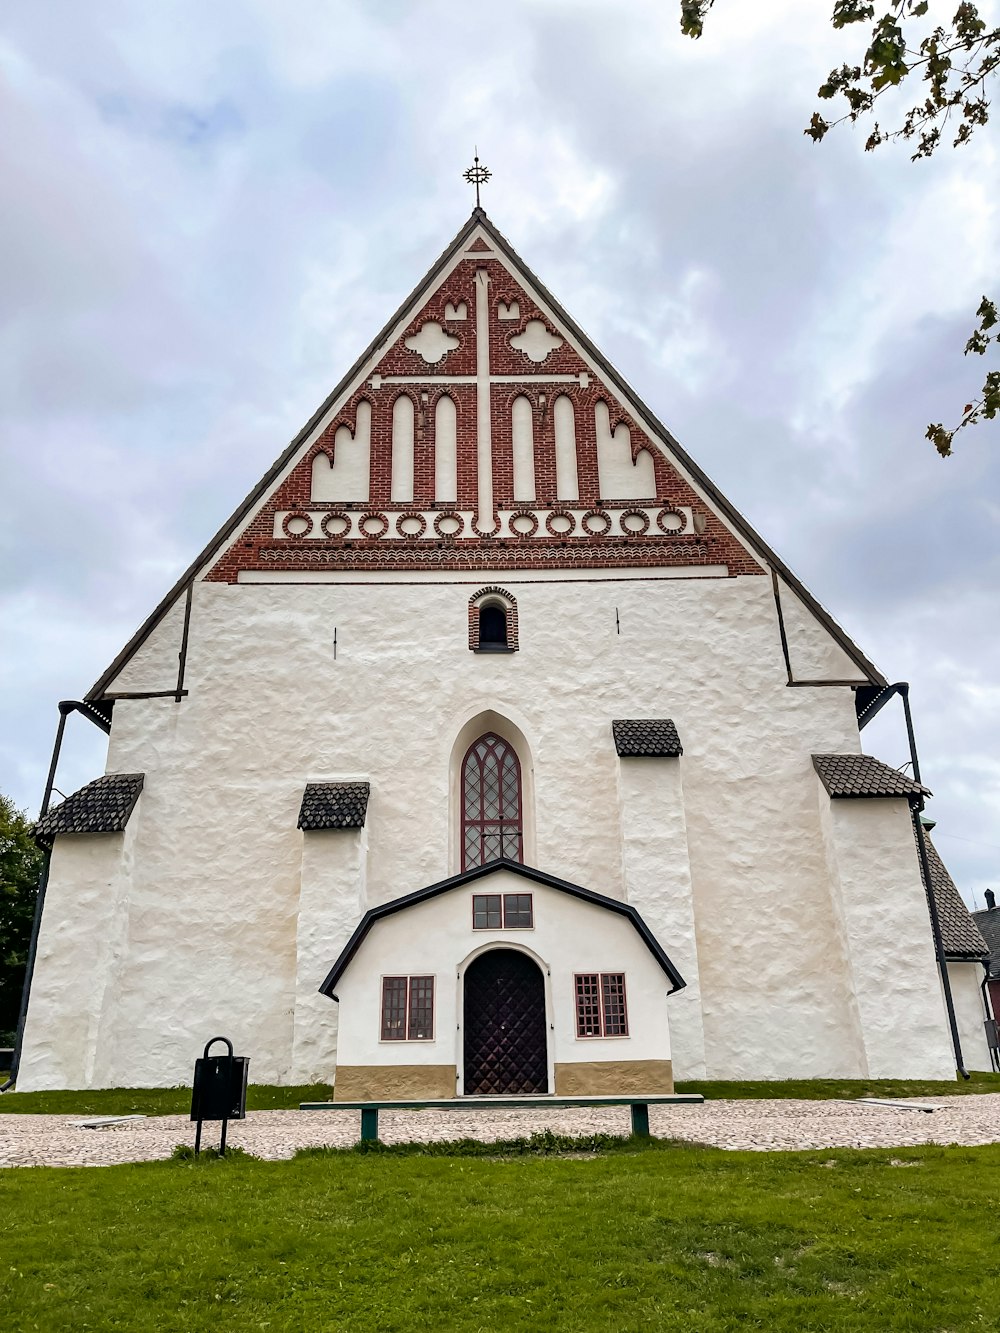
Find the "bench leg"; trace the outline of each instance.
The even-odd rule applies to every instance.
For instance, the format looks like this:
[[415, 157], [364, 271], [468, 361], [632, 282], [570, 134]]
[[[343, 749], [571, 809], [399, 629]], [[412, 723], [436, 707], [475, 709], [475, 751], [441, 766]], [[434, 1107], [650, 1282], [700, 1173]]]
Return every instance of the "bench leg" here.
[[361, 1108], [361, 1142], [378, 1141], [378, 1108]]
[[650, 1137], [648, 1104], [644, 1103], [633, 1103], [630, 1105], [632, 1136], [637, 1137]]

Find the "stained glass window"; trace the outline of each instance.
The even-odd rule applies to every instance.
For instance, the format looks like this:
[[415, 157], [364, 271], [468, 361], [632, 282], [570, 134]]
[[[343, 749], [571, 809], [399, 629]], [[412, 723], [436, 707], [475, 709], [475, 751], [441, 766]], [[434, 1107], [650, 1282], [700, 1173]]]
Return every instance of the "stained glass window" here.
[[467, 870], [503, 858], [519, 862], [523, 859], [521, 778], [518, 757], [508, 743], [494, 733], [488, 733], [474, 742], [465, 756], [462, 773], [462, 869]]

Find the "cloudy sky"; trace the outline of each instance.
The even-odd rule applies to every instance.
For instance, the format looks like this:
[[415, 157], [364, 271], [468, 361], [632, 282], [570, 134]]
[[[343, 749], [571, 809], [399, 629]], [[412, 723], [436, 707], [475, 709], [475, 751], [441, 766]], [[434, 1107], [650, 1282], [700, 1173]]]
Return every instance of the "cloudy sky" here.
[[[938, 845], [970, 902], [1000, 880], [1000, 554], [1000, 422], [969, 434], [945, 463], [921, 437], [929, 419], [950, 421], [982, 380], [983, 363], [960, 355], [983, 291], [998, 292], [997, 129], [928, 163], [910, 164], [904, 148], [865, 155], [862, 135], [842, 129], [817, 148], [801, 134], [826, 71], [858, 53], [858, 31], [832, 32], [829, 0], [719, 0], [701, 43], [680, 37], [677, 0], [548, 0], [460, 5], [427, 0], [351, 2], [58, 0], [6, 8], [0, 27], [0, 440], [1, 789], [34, 814], [44, 781], [60, 698], [78, 698], [331, 388], [465, 220], [473, 200], [461, 177], [476, 144], [495, 175], [483, 199], [495, 223], [700, 463], [892, 680], [910, 680], [925, 779], [934, 790]], [[74, 717], [57, 785], [67, 792], [103, 770], [104, 737]], [[866, 748], [898, 766], [908, 755], [896, 704], [863, 734]]]

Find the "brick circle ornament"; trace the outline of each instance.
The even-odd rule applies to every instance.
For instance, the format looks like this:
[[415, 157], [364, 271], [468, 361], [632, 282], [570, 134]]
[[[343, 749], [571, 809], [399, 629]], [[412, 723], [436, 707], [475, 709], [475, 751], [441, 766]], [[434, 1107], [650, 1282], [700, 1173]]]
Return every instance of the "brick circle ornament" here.
[[324, 536], [331, 539], [337, 539], [345, 537], [350, 530], [351, 522], [350, 515], [342, 511], [331, 511], [323, 516], [321, 527]]
[[501, 525], [499, 518], [495, 518], [493, 526], [488, 528], [480, 526], [478, 521], [478, 517], [474, 517], [472, 524], [473, 530], [477, 536], [491, 538], [499, 534]]
[[427, 520], [421, 512], [409, 511], [399, 515], [396, 520], [395, 526], [397, 534], [401, 537], [415, 539], [423, 536], [427, 527]]
[[[622, 533], [627, 536], [637, 536], [646, 533], [650, 525], [649, 515], [641, 509], [631, 508], [622, 512], [619, 520]], [[634, 526], [627, 523], [629, 519], [637, 520]]]
[[[294, 511], [286, 514], [282, 521], [281, 527], [285, 536], [291, 538], [305, 537], [311, 533], [313, 526], [313, 521], [311, 515], [303, 511]], [[293, 524], [299, 525], [293, 528]]]
[[592, 509], [583, 514], [582, 525], [587, 534], [596, 536], [605, 535], [611, 530], [611, 516], [607, 511], [600, 509]]
[[538, 529], [539, 523], [537, 515], [529, 509], [519, 509], [512, 513], [509, 520], [509, 530], [516, 536], [529, 537], [534, 536]]
[[548, 514], [545, 521], [547, 530], [552, 536], [563, 537], [573, 534], [576, 526], [576, 521], [574, 515], [565, 509], [556, 509]]
[[[385, 536], [389, 528], [389, 520], [385, 514], [373, 511], [369, 511], [361, 515], [358, 524], [358, 531], [363, 538], [378, 539]], [[369, 527], [369, 524], [379, 524], [378, 530]]]
[[657, 528], [667, 535], [676, 535], [684, 529], [687, 517], [677, 509], [672, 507], [664, 507], [657, 512], [656, 519]]
[[444, 511], [435, 516], [433, 527], [439, 537], [448, 538], [454, 538], [462, 533], [464, 525], [461, 515], [455, 511]]

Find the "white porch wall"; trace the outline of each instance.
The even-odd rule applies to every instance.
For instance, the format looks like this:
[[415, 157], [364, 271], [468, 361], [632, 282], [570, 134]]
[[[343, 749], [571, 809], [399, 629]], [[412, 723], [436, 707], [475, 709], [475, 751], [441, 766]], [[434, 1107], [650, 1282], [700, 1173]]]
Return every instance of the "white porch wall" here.
[[[620, 898], [636, 832], [623, 858], [619, 772], [610, 726], [613, 717], [673, 717], [684, 743], [683, 786], [709, 1077], [782, 1077], [841, 1073], [859, 1062], [809, 754], [860, 750], [850, 689], [788, 689], [769, 579], [662, 579], [645, 570], [635, 577], [547, 578], [494, 570], [446, 579], [195, 586], [184, 700], [120, 701], [116, 706], [107, 769], [145, 772], [144, 816], [136, 830], [128, 941], [117, 1001], [103, 1021], [94, 1078], [153, 1085], [187, 1080], [204, 1039], [224, 1031], [251, 1060], [252, 1080], [291, 1079], [303, 840], [295, 821], [306, 781], [367, 778], [372, 783], [365, 905], [383, 902], [444, 877], [450, 869], [449, 771], [455, 739], [467, 720], [490, 708], [515, 723], [531, 751], [537, 865], [545, 871]], [[491, 582], [507, 587], [519, 602], [519, 652], [475, 655], [467, 647], [467, 599]], [[78, 907], [77, 870], [55, 867], [50, 925], [73, 958], [53, 965], [88, 971], [97, 966]], [[154, 633], [143, 650], [142, 686], [169, 688], [176, 682], [177, 634]], [[340, 926], [330, 926], [328, 962], [337, 954]], [[36, 984], [51, 989], [44, 959]]]
[[696, 930], [682, 790], [682, 758], [641, 758], [623, 758], [620, 763], [619, 786], [626, 895], [664, 946], [687, 984], [684, 989], [671, 998], [671, 1043], [674, 1079], [691, 1080], [705, 1077], [705, 1050]]
[[[678, 996], [666, 996], [671, 984], [630, 922], [595, 905], [505, 871], [499, 872], [421, 903], [375, 923], [336, 988], [340, 1011], [339, 1061], [345, 1066], [455, 1064], [461, 1077], [463, 1061], [462, 994], [465, 968], [472, 958], [492, 946], [526, 950], [541, 967], [546, 989], [550, 1089], [554, 1063], [662, 1060], [671, 1059], [668, 1017]], [[435, 1032], [433, 1041], [380, 1041], [381, 976], [385, 975], [435, 975]], [[574, 980], [575, 972], [625, 972], [629, 1037], [576, 1038]], [[532, 893], [534, 928], [529, 930], [472, 930], [472, 895], [479, 893]]]
[[985, 1016], [982, 998], [981, 985], [984, 974], [982, 965], [977, 962], [948, 962], [948, 972], [960, 1041], [966, 1068], [971, 1071], [993, 1071], [985, 1034], [984, 1021]]

